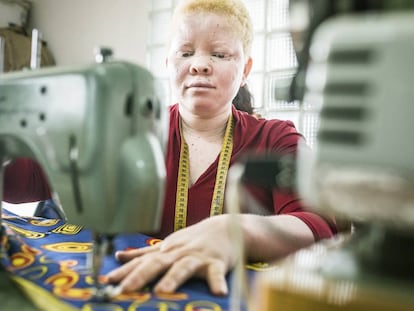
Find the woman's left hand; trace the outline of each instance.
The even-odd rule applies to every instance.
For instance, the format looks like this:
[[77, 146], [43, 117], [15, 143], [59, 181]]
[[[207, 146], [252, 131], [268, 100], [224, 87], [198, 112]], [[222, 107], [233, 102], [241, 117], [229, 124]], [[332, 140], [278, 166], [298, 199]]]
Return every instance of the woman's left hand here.
[[161, 242], [153, 246], [132, 250], [117, 252], [116, 256], [118, 260], [126, 263], [111, 272], [107, 275], [109, 283], [120, 283], [123, 292], [129, 292], [140, 289], [152, 281], [161, 276], [154, 288], [154, 292], [172, 293], [187, 280], [194, 276], [205, 278], [212, 293], [216, 295], [225, 295], [229, 292], [225, 277], [230, 268], [234, 266], [237, 254], [233, 247], [229, 231], [229, 215], [221, 215], [206, 219], [196, 224], [173, 233]]

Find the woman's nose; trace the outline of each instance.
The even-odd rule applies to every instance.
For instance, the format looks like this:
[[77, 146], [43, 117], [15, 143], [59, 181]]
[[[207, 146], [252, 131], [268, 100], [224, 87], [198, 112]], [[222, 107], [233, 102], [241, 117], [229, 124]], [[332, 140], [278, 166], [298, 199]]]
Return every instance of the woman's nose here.
[[193, 74], [210, 74], [212, 70], [211, 64], [210, 62], [210, 58], [205, 56], [197, 56], [199, 57], [194, 57], [193, 61], [190, 67], [190, 72]]

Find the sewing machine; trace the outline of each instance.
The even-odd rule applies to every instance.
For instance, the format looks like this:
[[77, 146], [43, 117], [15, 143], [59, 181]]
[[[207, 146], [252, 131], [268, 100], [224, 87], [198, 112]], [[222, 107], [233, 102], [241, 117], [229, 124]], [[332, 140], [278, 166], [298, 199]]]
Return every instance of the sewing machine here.
[[162, 89], [150, 73], [142, 67], [129, 63], [110, 60], [111, 52], [107, 49], [101, 49], [96, 55], [97, 63], [78, 68], [63, 68], [55, 67], [0, 74], [0, 157], [2, 164], [19, 157], [31, 157], [41, 165], [53, 190], [53, 199], [70, 223], [87, 227], [94, 233], [94, 255], [91, 261], [97, 288], [100, 259], [110, 248], [110, 239], [114, 234], [133, 232], [149, 233], [158, 231], [163, 200], [165, 177], [164, 149], [167, 137], [167, 110], [162, 100]]
[[351, 221], [352, 233], [341, 233], [335, 239], [319, 242], [290, 256], [278, 264], [278, 269], [271, 275], [263, 275], [257, 282], [254, 310], [414, 310], [414, 270], [412, 265], [414, 259], [414, 149], [412, 141], [414, 106], [414, 66], [411, 58], [414, 52], [414, 6], [412, 1], [380, 1], [373, 3], [358, 1], [315, 1], [291, 1], [303, 11], [307, 4], [309, 12], [308, 20], [303, 15], [301, 21], [309, 21], [309, 33], [293, 34], [306, 39], [299, 46], [299, 72], [286, 93], [290, 99], [300, 99], [308, 107], [319, 107], [320, 121], [316, 145], [313, 149], [300, 148], [297, 168], [299, 192], [310, 207], [322, 214], [334, 214], [338, 219]]

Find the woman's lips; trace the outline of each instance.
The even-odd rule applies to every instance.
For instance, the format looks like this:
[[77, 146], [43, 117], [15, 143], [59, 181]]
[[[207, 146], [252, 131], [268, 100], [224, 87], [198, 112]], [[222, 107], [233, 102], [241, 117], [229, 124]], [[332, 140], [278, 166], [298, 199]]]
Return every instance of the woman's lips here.
[[214, 88], [214, 86], [212, 84], [204, 82], [193, 82], [195, 83], [191, 83], [187, 85], [187, 88]]

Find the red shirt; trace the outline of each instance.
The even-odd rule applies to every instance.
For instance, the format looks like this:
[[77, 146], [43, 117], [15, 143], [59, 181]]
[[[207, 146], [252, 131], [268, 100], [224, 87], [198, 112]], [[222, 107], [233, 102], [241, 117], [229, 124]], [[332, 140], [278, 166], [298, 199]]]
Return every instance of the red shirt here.
[[5, 167], [4, 174], [3, 200], [10, 203], [21, 203], [41, 201], [51, 198], [51, 192], [45, 175], [42, 169], [38, 163], [29, 158], [19, 158], [14, 160]]
[[[247, 153], [275, 152], [279, 154], [296, 153], [298, 142], [304, 137], [296, 131], [294, 124], [290, 121], [258, 119], [246, 113], [237, 110], [233, 107], [233, 120], [234, 124], [233, 137], [233, 150], [230, 162], [230, 166]], [[254, 191], [255, 198], [273, 214], [289, 214], [298, 217], [310, 227], [316, 239], [331, 237], [336, 231], [336, 227], [333, 222], [309, 211], [305, 211], [299, 199], [296, 195], [274, 190], [256, 187]], [[161, 230], [157, 236], [163, 238], [173, 231], [175, 210], [176, 193], [181, 141], [179, 126], [179, 116], [178, 105], [172, 105], [170, 109], [170, 118], [169, 135], [167, 151], [167, 183]], [[188, 190], [187, 221], [187, 227], [209, 217], [219, 157], [215, 161]]]
[[[233, 141], [233, 150], [230, 165], [234, 164], [242, 156], [248, 152], [252, 153], [275, 152], [281, 154], [296, 153], [298, 141], [304, 138], [296, 130], [294, 124], [289, 121], [258, 119], [246, 113], [237, 110], [233, 107], [234, 136]], [[6, 167], [4, 177], [4, 200], [13, 203], [19, 203], [49, 199], [51, 195], [46, 176], [39, 165], [30, 159], [17, 159]], [[255, 187], [253, 192], [256, 199], [272, 214], [287, 214], [296, 216], [306, 223], [313, 232], [315, 239], [328, 238], [337, 232], [336, 226], [332, 220], [323, 218], [315, 213], [305, 209], [296, 195], [283, 192], [259, 187]], [[162, 238], [173, 232], [174, 222], [176, 193], [181, 141], [179, 127], [179, 118], [178, 105], [172, 105], [170, 109], [170, 118], [169, 135], [166, 160], [167, 178], [165, 200], [162, 219], [161, 230], [156, 236]], [[209, 217], [211, 204], [217, 171], [218, 157], [215, 161], [188, 190], [187, 226]]]

